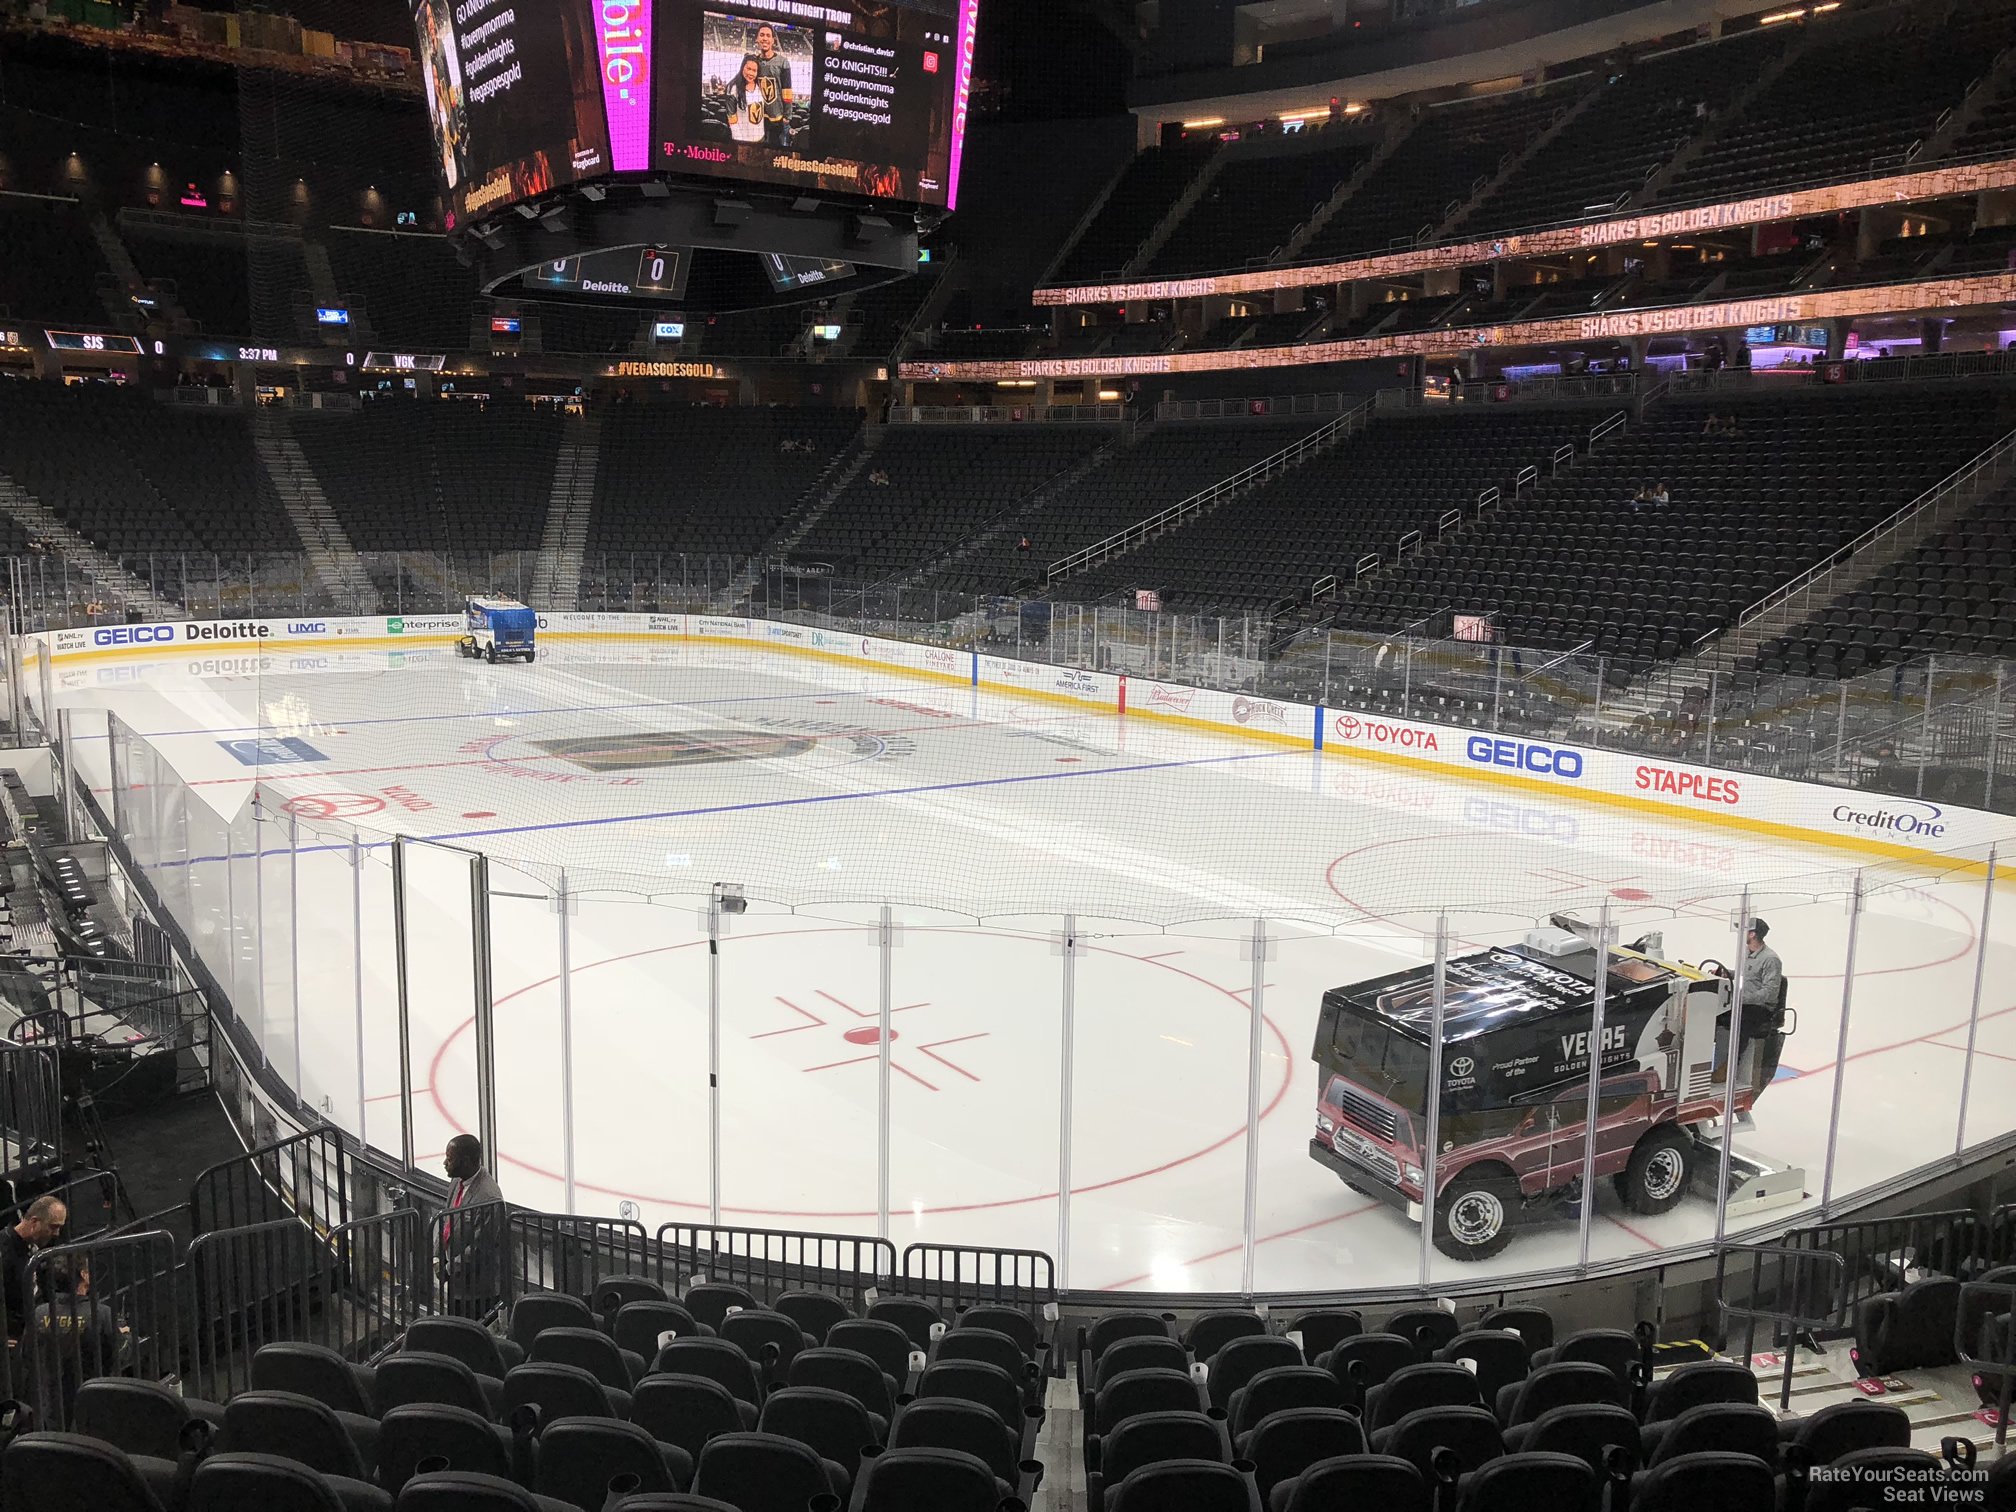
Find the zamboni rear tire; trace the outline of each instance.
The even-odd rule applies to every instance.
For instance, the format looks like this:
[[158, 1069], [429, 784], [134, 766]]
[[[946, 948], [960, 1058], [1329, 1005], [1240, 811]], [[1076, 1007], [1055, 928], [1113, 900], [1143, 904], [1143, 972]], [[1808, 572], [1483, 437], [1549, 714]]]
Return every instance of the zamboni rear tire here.
[[1684, 1198], [1691, 1184], [1695, 1154], [1694, 1142], [1683, 1130], [1669, 1126], [1647, 1133], [1634, 1149], [1626, 1169], [1614, 1178], [1619, 1195], [1632, 1212], [1648, 1216], [1668, 1212]]

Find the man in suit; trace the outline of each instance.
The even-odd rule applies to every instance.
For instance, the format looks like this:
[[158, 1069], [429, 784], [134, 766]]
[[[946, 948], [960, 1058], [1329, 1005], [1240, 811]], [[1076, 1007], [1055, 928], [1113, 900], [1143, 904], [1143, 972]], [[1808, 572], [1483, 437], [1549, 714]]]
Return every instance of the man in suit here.
[[484, 1169], [483, 1143], [474, 1135], [462, 1134], [451, 1139], [445, 1151], [444, 1170], [453, 1184], [441, 1228], [442, 1272], [448, 1312], [457, 1316], [481, 1318], [502, 1300], [506, 1233], [502, 1191], [494, 1177]]

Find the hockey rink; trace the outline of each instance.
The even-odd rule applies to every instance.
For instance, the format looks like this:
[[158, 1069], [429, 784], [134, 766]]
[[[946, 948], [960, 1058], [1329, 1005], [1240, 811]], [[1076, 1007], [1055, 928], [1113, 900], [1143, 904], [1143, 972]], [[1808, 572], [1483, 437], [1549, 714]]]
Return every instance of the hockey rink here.
[[[1420, 1229], [1309, 1159], [1317, 1093], [1309, 1046], [1323, 990], [1433, 958], [1439, 916], [1452, 953], [1517, 940], [1557, 910], [1610, 914], [1625, 942], [1661, 930], [1668, 958], [1733, 962], [1743, 889], [1785, 963], [1799, 1026], [1738, 1150], [1806, 1170], [1807, 1201], [1769, 1215], [1768, 1228], [1900, 1177], [2010, 1127], [2016, 1094], [2016, 919], [2007, 887], [1991, 909], [1979, 869], [1894, 861], [1571, 798], [1554, 800], [1339, 752], [1314, 752], [879, 670], [697, 642], [644, 648], [543, 646], [536, 664], [486, 667], [442, 649], [160, 656], [63, 671], [57, 685], [87, 782], [145, 844], [135, 846], [280, 1072], [332, 1121], [398, 1153], [407, 1091], [419, 1163], [476, 1122], [470, 850], [488, 855], [500, 1180], [511, 1201], [546, 1210], [633, 1214], [648, 1226], [709, 1215], [709, 1028], [718, 1034], [721, 1220], [756, 1227], [876, 1232], [883, 1054], [887, 1052], [890, 1238], [1056, 1250], [1069, 1220], [1060, 1283], [1075, 1288], [1237, 1291], [1245, 1262], [1249, 1080], [1257, 1044], [1258, 1151], [1252, 1283], [1261, 1292], [1413, 1282], [1421, 1273]], [[1591, 1227], [1591, 1260], [1620, 1260], [1713, 1234], [1715, 1204], [1694, 1198], [1656, 1219], [1627, 1213], [1603, 1181]], [[1537, 1222], [1481, 1267], [1433, 1256], [1430, 1275], [1454, 1281], [1576, 1263], [1580, 1234], [1573, 1218]], [[409, 963], [409, 1083], [402, 1089], [395, 962], [403, 922]], [[710, 954], [707, 897], [717, 882], [747, 893]], [[143, 740], [160, 766], [113, 760], [107, 713]], [[406, 848], [407, 917], [393, 918], [392, 836], [438, 842]], [[1849, 900], [1866, 865], [1849, 994]]]

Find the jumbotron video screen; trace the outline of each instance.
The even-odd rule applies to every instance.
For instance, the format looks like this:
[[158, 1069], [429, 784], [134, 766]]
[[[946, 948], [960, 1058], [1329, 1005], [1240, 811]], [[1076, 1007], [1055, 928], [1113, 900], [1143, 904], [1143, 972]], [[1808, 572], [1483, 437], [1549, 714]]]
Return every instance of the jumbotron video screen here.
[[691, 175], [956, 209], [978, 0], [766, 0], [410, 0], [451, 230], [515, 204], [593, 178], [624, 172]]

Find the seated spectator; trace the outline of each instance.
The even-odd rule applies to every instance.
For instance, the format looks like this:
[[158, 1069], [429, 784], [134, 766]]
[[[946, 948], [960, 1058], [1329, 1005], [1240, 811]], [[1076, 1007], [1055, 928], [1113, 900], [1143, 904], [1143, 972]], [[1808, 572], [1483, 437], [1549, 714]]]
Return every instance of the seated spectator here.
[[1664, 507], [1670, 503], [1670, 495], [1663, 480], [1656, 485], [1649, 502], [1658, 507]]
[[1641, 485], [1640, 489], [1628, 502], [1628, 507], [1635, 509], [1651, 506], [1653, 500], [1652, 485], [1648, 482]]
[[1724, 433], [1722, 416], [1710, 411], [1705, 420], [1702, 431], [1703, 436], [1712, 436]]

